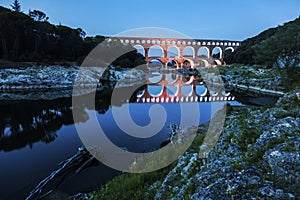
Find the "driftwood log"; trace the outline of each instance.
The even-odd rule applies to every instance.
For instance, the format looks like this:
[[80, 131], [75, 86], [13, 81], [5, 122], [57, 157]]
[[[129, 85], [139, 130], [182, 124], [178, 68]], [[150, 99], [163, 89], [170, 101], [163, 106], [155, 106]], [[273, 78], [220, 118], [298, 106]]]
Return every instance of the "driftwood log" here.
[[[75, 155], [62, 162], [58, 164], [58, 169], [54, 171], [48, 176], [41, 181], [29, 194], [26, 198], [26, 200], [37, 199], [41, 199], [45, 198], [50, 195], [58, 188], [60, 184], [62, 184], [64, 180], [70, 176], [77, 174], [88, 167], [92, 165], [92, 163], [97, 162], [98, 162], [95, 158], [86, 148], [82, 147], [80, 147]], [[97, 151], [93, 151], [91, 152], [95, 152]]]

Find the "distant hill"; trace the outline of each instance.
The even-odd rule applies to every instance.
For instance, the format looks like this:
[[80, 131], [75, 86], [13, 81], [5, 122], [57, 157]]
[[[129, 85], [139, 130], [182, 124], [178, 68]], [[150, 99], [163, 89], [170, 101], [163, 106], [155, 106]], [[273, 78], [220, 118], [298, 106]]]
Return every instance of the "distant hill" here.
[[[299, 60], [300, 51], [300, 16], [294, 20], [286, 23], [284, 25], [273, 28], [266, 30], [254, 37], [247, 39], [243, 41], [241, 46], [233, 53], [227, 52], [224, 57], [225, 62], [229, 63], [254, 64], [260, 64], [271, 65], [275, 63], [277, 58], [282, 57], [288, 56], [287, 53], [298, 54], [294, 59]], [[300, 61], [298, 60], [298, 65]]]

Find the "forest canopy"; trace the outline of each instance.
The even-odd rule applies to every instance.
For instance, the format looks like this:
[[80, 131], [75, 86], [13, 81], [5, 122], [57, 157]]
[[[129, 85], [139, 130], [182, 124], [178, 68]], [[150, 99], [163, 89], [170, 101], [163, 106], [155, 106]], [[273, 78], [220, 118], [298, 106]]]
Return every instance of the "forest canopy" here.
[[269, 29], [252, 38], [247, 39], [243, 41], [240, 47], [234, 52], [226, 52], [224, 58], [225, 62], [229, 64], [232, 63], [250, 64], [251, 65], [256, 64], [265, 65], [269, 67], [287, 67], [287, 68], [299, 65], [300, 63], [300, 16], [298, 18], [290, 22], [285, 23], [284, 25]]
[[[12, 4], [12, 10], [0, 6], [0, 59], [31, 62], [42, 62], [46, 63], [64, 61], [74, 61], [81, 63], [93, 48], [105, 40], [105, 36], [99, 36], [87, 37], [85, 32], [80, 28], [72, 28], [62, 25], [56, 25], [52, 24], [48, 21], [49, 17], [44, 12], [37, 10], [30, 10], [28, 14], [23, 13], [17, 1]], [[144, 57], [131, 48], [131, 52], [127, 54], [126, 59], [122, 58], [117, 59], [114, 64], [124, 67], [134, 67], [133, 65], [144, 63]], [[119, 41], [117, 45], [122, 45]]]

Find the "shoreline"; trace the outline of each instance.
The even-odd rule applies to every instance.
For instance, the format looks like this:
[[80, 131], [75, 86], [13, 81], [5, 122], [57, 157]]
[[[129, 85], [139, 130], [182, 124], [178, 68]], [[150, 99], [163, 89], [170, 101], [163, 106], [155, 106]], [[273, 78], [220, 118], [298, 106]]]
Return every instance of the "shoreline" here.
[[[0, 69], [0, 99], [4, 100], [7, 99], [17, 99], [21, 96], [18, 94], [30, 94], [27, 98], [28, 101], [34, 93], [40, 94], [44, 97], [40, 99], [52, 99], [64, 97], [72, 97], [72, 95], [78, 96], [87, 93], [93, 89], [94, 83], [99, 81], [94, 78], [95, 75], [103, 73], [102, 77], [102, 81], [107, 82], [117, 82], [122, 79], [123, 81], [120, 85], [118, 82], [118, 87], [123, 87], [130, 86], [134, 83], [143, 83], [143, 77], [148, 77], [147, 72], [135, 69], [130, 70], [126, 69], [119, 71], [114, 67], [107, 73], [96, 67], [91, 68], [82, 71], [81, 80], [77, 80], [81, 84], [75, 87], [80, 88], [80, 94], [72, 94], [76, 78], [78, 74], [79, 67], [77, 66], [70, 67], [60, 66], [36, 66], [22, 69], [10, 68]], [[251, 79], [242, 81], [238, 78], [232, 76], [216, 75], [205, 71], [211, 69], [200, 69], [200, 73], [194, 70], [179, 69], [174, 72], [184, 75], [182, 76], [192, 75], [201, 76], [201, 79], [204, 79], [205, 83], [214, 88], [215, 87], [225, 86], [226, 90], [231, 91], [235, 91], [239, 93], [243, 93], [250, 97], [252, 95], [257, 96], [262, 95], [279, 97], [284, 95], [284, 92], [273, 87], [268, 86], [274, 83], [272, 79], [268, 80], [264, 80], [263, 84], [252, 85]], [[104, 88], [101, 82], [97, 86], [97, 90], [103, 90]], [[38, 95], [34, 94], [34, 99], [38, 99]], [[53, 95], [56, 91], [60, 95]], [[221, 70], [227, 68], [222, 66]], [[44, 94], [48, 93], [49, 98]], [[261, 79], [255, 79], [255, 81], [259, 81]], [[276, 81], [274, 85], [279, 85]], [[17, 94], [16, 98], [13, 94]]]
[[0, 59], [0, 69], [17, 68], [23, 69], [28, 67], [41, 66], [56, 66], [73, 67], [80, 66], [80, 64], [76, 61], [50, 61], [46, 62], [40, 61], [18, 61], [6, 60]]
[[[297, 187], [300, 183], [300, 175], [295, 167], [298, 166], [300, 157], [299, 149], [300, 145], [300, 128], [299, 101], [296, 96], [300, 90], [293, 90], [282, 97], [272, 106], [246, 108], [248, 107], [227, 109], [227, 115], [224, 128], [220, 137], [215, 147], [203, 158], [199, 158], [197, 152], [197, 146], [190, 149], [171, 166], [156, 172], [150, 174], [123, 174], [110, 181], [98, 190], [85, 195], [90, 196], [91, 199], [97, 200], [127, 197], [135, 195], [133, 199], [197, 199], [201, 198], [220, 199], [226, 198], [241, 199], [263, 199], [267, 198], [276, 199], [297, 199], [296, 197], [300, 195]], [[143, 179], [148, 176], [145, 187], [137, 187], [139, 179]], [[119, 188], [115, 187], [121, 184], [126, 184]], [[284, 178], [289, 173], [289, 179]]]

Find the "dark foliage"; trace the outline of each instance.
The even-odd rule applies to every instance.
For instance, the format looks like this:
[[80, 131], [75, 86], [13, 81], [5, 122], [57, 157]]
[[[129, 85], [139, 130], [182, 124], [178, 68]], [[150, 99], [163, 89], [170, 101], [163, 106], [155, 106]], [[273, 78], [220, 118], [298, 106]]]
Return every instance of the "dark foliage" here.
[[281, 65], [296, 65], [299, 60], [300, 38], [300, 19], [299, 17], [293, 21], [286, 23], [282, 26], [277, 26], [279, 27], [269, 29], [252, 38], [250, 38], [242, 42], [242, 44], [236, 51], [231, 53], [229, 51], [224, 57], [226, 63], [232, 63], [251, 64], [249, 65], [257, 64], [266, 65], [270, 67], [279, 64], [278, 62], [279, 60]]
[[[105, 40], [104, 36], [86, 37], [85, 32], [80, 28], [76, 29], [61, 25], [54, 25], [48, 22], [48, 18], [44, 12], [36, 10], [30, 11], [28, 15], [21, 12], [16, 12], [0, 6], [0, 58], [16, 61], [39, 62], [45, 63], [71, 61], [81, 63], [85, 57], [89, 54], [92, 49]], [[114, 64], [124, 67], [133, 67], [144, 62], [144, 58], [134, 50], [115, 61]], [[124, 48], [122, 43], [115, 41], [113, 47]], [[122, 66], [123, 63], [126, 66]]]
[[18, 0], [14, 0], [14, 1], [11, 5], [12, 10], [16, 12], [21, 12], [21, 6]]

